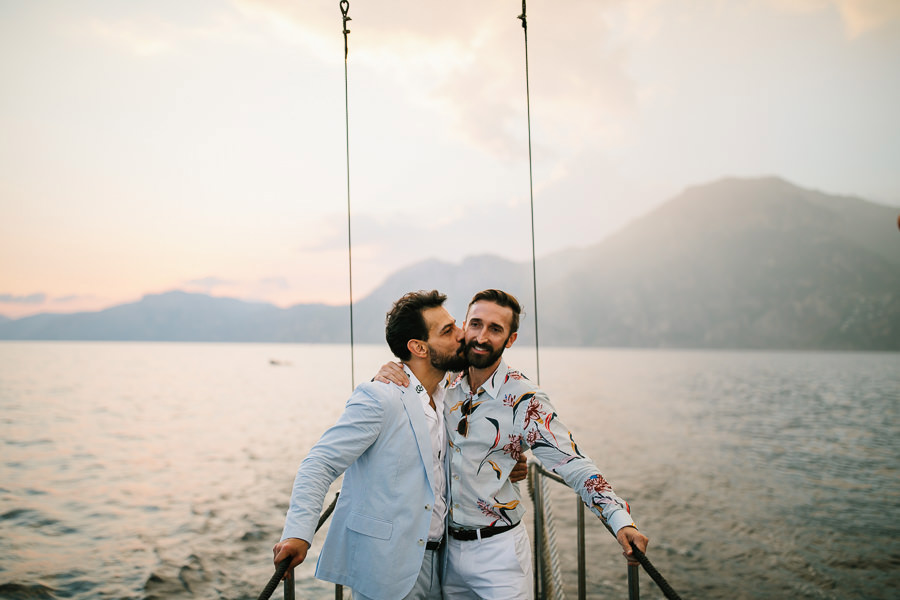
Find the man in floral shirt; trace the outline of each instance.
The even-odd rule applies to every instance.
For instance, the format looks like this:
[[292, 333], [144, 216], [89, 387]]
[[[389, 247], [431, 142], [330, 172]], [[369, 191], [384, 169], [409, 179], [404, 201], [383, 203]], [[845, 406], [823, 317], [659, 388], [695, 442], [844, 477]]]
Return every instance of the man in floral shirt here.
[[525, 527], [518, 527], [524, 512], [518, 487], [509, 482], [509, 472], [523, 451], [529, 449], [548, 468], [556, 472], [615, 533], [627, 559], [632, 559], [631, 541], [643, 551], [649, 540], [635, 528], [627, 503], [616, 495], [593, 462], [579, 450], [569, 430], [562, 424], [546, 393], [504, 363], [502, 352], [516, 341], [520, 307], [515, 297], [499, 290], [485, 290], [475, 295], [469, 305], [465, 327], [464, 352], [469, 364], [467, 371], [451, 377], [445, 399], [445, 418], [450, 449], [449, 536], [443, 586], [444, 599], [530, 599], [534, 596], [530, 545]]

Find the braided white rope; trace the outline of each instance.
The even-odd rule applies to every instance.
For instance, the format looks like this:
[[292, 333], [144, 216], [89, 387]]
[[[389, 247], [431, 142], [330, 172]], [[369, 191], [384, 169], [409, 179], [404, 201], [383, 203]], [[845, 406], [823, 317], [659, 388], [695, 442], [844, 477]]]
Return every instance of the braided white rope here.
[[[535, 498], [534, 478], [538, 478], [543, 505], [543, 525], [541, 531], [542, 546], [539, 548], [535, 547], [534, 551], [540, 553], [542, 566], [541, 578], [546, 588], [545, 600], [565, 600], [565, 595], [563, 587], [558, 553], [556, 543], [556, 534], [553, 515], [552, 503], [550, 499], [547, 478], [539, 474], [534, 477], [528, 477], [527, 482], [529, 495], [534, 504]], [[536, 594], [540, 594], [540, 590], [535, 590]]]
[[548, 585], [547, 596], [548, 600], [565, 600], [565, 596], [556, 541], [556, 532], [552, 506], [549, 493], [549, 485], [546, 477], [540, 477], [540, 483], [544, 509], [543, 528], [543, 534], [544, 546], [541, 550], [544, 558], [543, 562], [545, 571], [544, 578]]

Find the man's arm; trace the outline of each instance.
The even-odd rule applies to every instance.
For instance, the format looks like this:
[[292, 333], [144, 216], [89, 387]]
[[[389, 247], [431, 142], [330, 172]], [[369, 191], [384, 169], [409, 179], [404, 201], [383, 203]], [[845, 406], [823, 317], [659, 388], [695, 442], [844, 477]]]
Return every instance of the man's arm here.
[[356, 388], [337, 423], [326, 431], [311, 450], [298, 469], [295, 479], [282, 537], [282, 542], [292, 537], [308, 542], [312, 540], [325, 497], [331, 484], [375, 441], [381, 430], [384, 416], [384, 408], [381, 402], [361, 388]]
[[591, 459], [580, 452], [570, 431], [560, 420], [544, 391], [537, 391], [516, 414], [516, 423], [521, 426], [524, 440], [528, 443], [535, 456], [564, 479], [568, 485], [580, 495], [587, 506], [611, 528], [623, 549], [623, 553], [630, 563], [634, 562], [630, 542], [634, 541], [642, 552], [647, 548], [648, 538], [638, 531], [631, 517], [628, 504], [616, 494]]

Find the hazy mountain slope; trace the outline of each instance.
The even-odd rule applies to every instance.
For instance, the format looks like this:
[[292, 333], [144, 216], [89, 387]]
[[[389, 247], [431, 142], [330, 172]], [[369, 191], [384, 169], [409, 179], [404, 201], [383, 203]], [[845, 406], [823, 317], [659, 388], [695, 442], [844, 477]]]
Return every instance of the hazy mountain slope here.
[[[892, 209], [852, 199], [840, 199], [804, 190], [777, 179], [745, 180], [730, 179], [690, 189], [607, 240], [587, 250], [589, 268], [579, 269], [554, 288], [541, 291], [550, 310], [541, 316], [549, 329], [541, 335], [548, 343], [647, 346], [764, 348], [897, 348], [900, 318], [900, 268], [886, 256], [900, 256], [900, 241]], [[561, 316], [570, 314], [581, 315], [579, 324]]]
[[295, 341], [300, 339], [308, 341], [334, 341], [342, 335], [347, 339], [347, 328], [341, 308], [318, 305], [306, 305], [287, 310], [263, 303], [251, 303], [228, 298], [216, 298], [204, 295], [174, 291], [162, 294], [145, 296], [141, 301], [91, 313], [37, 315], [0, 325], [0, 337], [7, 339], [185, 341]]
[[490, 287], [505, 289], [530, 300], [532, 296], [530, 265], [516, 263], [494, 256], [478, 256], [464, 259], [462, 263], [456, 265], [435, 260], [428, 260], [412, 265], [393, 274], [382, 284], [354, 307], [354, 316], [357, 339], [367, 341], [380, 342], [384, 340], [384, 328], [386, 313], [394, 301], [408, 291], [423, 289], [437, 289], [448, 295], [447, 308], [461, 325], [464, 318], [466, 305], [476, 291]]
[[[590, 345], [643, 347], [900, 350], [900, 234], [896, 227], [898, 209], [803, 189], [777, 178], [727, 179], [691, 188], [593, 247], [566, 250], [540, 260], [537, 264], [541, 343], [552, 345]], [[39, 315], [23, 319], [0, 321], [0, 339], [184, 340], [194, 341], [348, 342], [350, 325], [348, 306], [300, 305], [289, 308], [172, 291], [99, 312], [68, 315]], [[355, 341], [382, 343], [385, 314], [394, 300], [409, 290], [437, 288], [448, 294], [448, 309], [461, 323], [469, 297], [477, 290], [495, 286], [517, 294], [526, 309], [519, 340], [528, 344], [533, 338], [532, 265], [479, 255], [456, 265], [428, 259], [396, 271], [372, 293], [353, 305]]]

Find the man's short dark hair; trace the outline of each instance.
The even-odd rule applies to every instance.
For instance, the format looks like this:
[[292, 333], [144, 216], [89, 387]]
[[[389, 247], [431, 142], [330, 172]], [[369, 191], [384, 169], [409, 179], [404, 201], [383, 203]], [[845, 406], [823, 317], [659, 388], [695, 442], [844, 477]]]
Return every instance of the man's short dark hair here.
[[506, 307], [511, 309], [513, 314], [510, 326], [510, 334], [517, 332], [519, 325], [519, 319], [521, 311], [520, 304], [514, 296], [501, 290], [493, 289], [488, 289], [477, 293], [473, 297], [468, 306], [469, 309], [475, 303], [479, 301], [490, 301], [502, 307]]
[[386, 318], [386, 328], [385, 332], [386, 340], [393, 354], [401, 360], [410, 360], [411, 354], [407, 346], [409, 339], [428, 341], [428, 327], [422, 314], [424, 310], [442, 306], [447, 297], [436, 290], [426, 291], [422, 290], [414, 292], [409, 292], [394, 303]]

